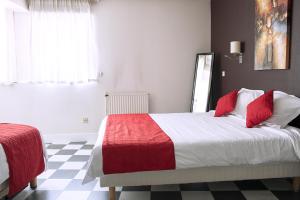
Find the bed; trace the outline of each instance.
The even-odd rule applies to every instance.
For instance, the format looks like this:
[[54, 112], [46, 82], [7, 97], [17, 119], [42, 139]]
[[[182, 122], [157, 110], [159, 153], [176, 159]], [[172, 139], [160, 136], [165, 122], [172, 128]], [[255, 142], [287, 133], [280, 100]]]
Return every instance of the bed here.
[[6, 159], [5, 153], [1, 144], [0, 145], [0, 199], [7, 195], [8, 193], [8, 184], [9, 172], [8, 165]]
[[264, 126], [250, 129], [245, 128], [245, 121], [238, 117], [231, 115], [226, 117], [218, 118], [213, 117], [214, 111], [205, 113], [151, 114], [149, 115], [170, 138], [174, 144], [174, 149], [176, 165], [176, 169], [164, 170], [140, 171], [135, 171], [124, 173], [104, 173], [103, 168], [103, 142], [106, 128], [107, 118], [104, 119], [99, 129], [99, 135], [88, 164], [88, 169], [83, 183], [88, 182], [100, 176], [100, 187], [109, 187], [111, 200], [115, 199], [115, 186], [132, 186], [187, 183], [255, 179], [291, 177], [295, 179], [293, 184], [295, 192], [299, 190], [300, 180], [300, 129], [289, 126], [284, 129]]
[[[23, 188], [27, 186], [29, 182], [31, 188], [34, 189], [37, 187], [37, 180], [36, 176], [41, 173], [44, 169], [46, 164], [47, 159], [47, 155], [45, 146], [40, 134], [39, 134], [38, 130], [32, 127], [23, 125], [11, 124], [5, 124], [1, 123], [0, 126], [0, 138], [3, 143], [0, 143], [0, 199], [10, 195], [15, 195], [19, 190], [19, 187]], [[12, 147], [21, 151], [27, 152], [25, 151], [31, 150], [34, 151], [36, 146], [40, 149], [42, 154], [41, 158], [43, 163], [40, 167], [33, 167], [25, 166], [21, 165], [22, 163], [22, 159], [17, 159], [19, 163], [25, 170], [29, 169], [35, 172], [35, 177], [29, 172], [23, 177], [19, 177], [23, 180], [16, 180], [22, 182], [27, 180], [31, 180], [19, 186], [17, 184], [16, 189], [18, 191], [10, 193], [10, 174], [11, 174], [9, 169], [14, 169], [11, 167], [9, 167], [9, 160], [3, 145], [7, 145], [8, 143], [2, 141], [7, 141], [5, 133], [11, 134], [10, 138], [12, 145], [14, 142], [15, 146]], [[38, 163], [39, 159], [34, 157], [33, 162], [37, 162], [34, 165], [38, 166], [40, 164]], [[13, 152], [13, 157], [18, 153], [19, 156], [25, 156], [19, 152]], [[25, 153], [30, 156], [35, 155], [29, 152]]]

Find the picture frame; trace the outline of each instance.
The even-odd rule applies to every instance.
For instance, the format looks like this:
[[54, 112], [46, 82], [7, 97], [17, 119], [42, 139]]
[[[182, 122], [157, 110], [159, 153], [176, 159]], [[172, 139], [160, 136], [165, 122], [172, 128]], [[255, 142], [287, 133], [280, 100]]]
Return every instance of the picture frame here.
[[291, 8], [292, 0], [255, 0], [255, 59], [254, 70], [259, 70], [289, 69], [290, 59], [290, 47], [291, 13]]

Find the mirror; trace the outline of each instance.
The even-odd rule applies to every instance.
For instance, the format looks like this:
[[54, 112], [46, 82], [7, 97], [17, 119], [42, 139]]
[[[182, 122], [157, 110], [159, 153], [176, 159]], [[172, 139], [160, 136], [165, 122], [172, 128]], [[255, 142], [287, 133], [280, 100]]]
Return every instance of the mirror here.
[[194, 81], [192, 97], [191, 112], [206, 112], [209, 110], [211, 87], [212, 73], [214, 58], [214, 53], [200, 53], [202, 54], [197, 54], [196, 59], [196, 64], [194, 76]]

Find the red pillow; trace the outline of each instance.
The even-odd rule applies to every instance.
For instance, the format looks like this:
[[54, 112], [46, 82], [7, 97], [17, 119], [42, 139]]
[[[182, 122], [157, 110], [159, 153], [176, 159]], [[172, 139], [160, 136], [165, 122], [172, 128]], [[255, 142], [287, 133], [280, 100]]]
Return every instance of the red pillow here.
[[251, 128], [257, 125], [258, 125], [269, 118], [273, 115], [273, 90], [272, 90], [270, 91], [269, 91], [263, 95], [262, 95], [250, 103], [248, 104], [247, 109], [246, 124], [247, 128]]
[[235, 109], [236, 101], [237, 103], [238, 91], [236, 90], [233, 91], [225, 95], [218, 100], [216, 109], [214, 117], [220, 117], [224, 115], [228, 114], [234, 110]]

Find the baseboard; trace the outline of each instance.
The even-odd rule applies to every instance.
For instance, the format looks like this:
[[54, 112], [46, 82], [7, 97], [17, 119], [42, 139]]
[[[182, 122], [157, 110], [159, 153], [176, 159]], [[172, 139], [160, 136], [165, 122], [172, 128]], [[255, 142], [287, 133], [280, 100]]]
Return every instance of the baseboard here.
[[42, 136], [46, 144], [47, 143], [54, 143], [59, 144], [59, 143], [63, 144], [71, 142], [76, 142], [87, 141], [87, 143], [94, 144], [96, 141], [97, 137], [97, 133], [56, 133], [54, 134], [43, 134]]

